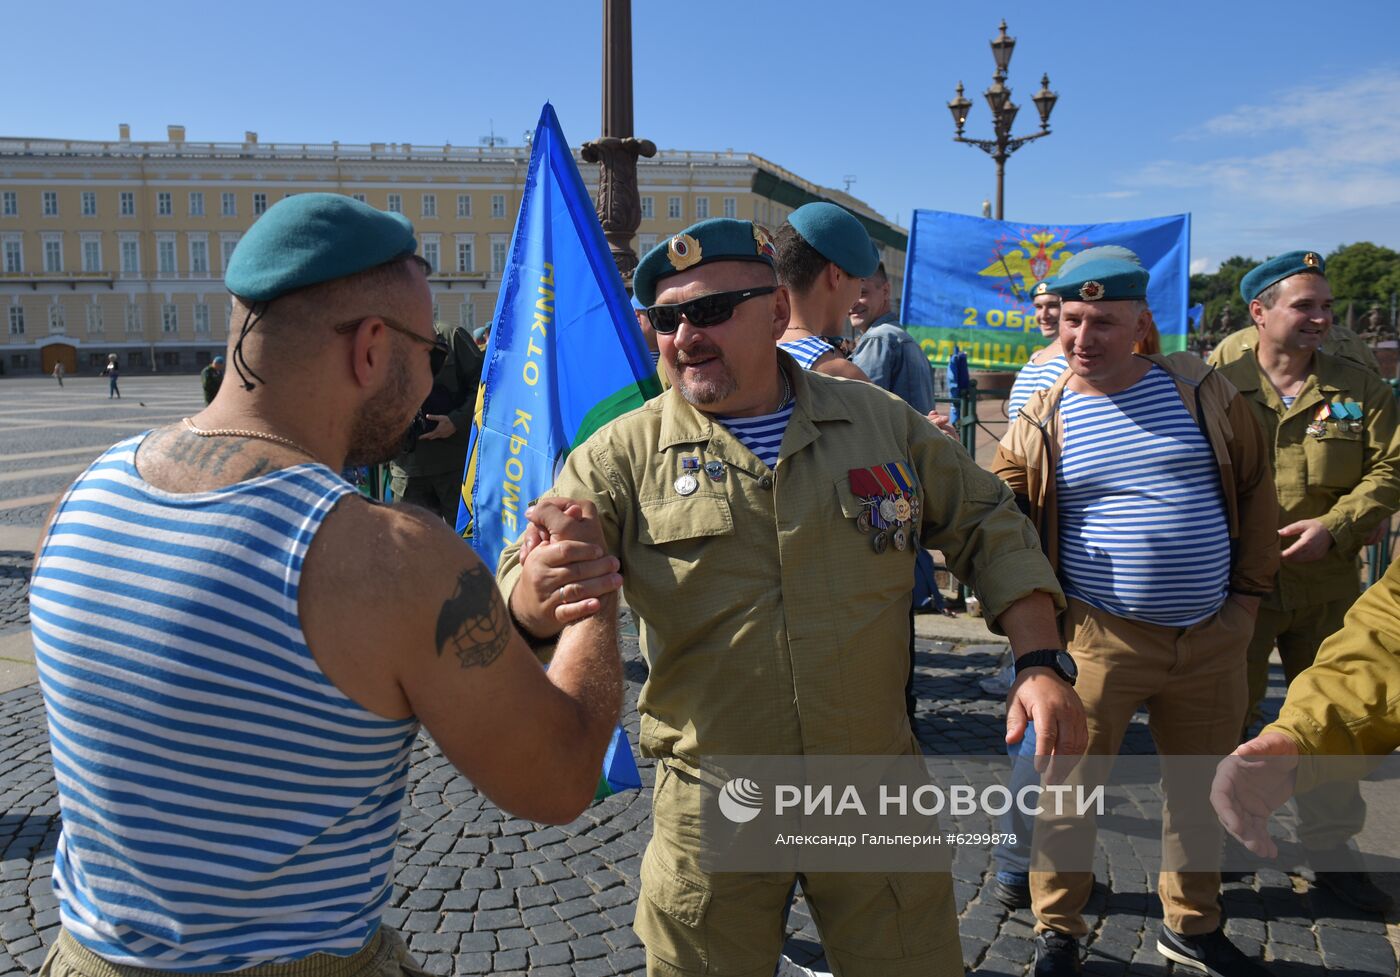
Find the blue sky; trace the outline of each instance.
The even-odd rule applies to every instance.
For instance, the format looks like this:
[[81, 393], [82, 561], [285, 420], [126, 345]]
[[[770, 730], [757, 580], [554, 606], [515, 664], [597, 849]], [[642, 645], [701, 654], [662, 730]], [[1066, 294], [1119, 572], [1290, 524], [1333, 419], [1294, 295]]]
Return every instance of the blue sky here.
[[[1390, 0], [1325, 4], [1294, 1], [979, 3], [798, 0], [633, 0], [637, 133], [665, 148], [752, 151], [819, 183], [837, 187], [854, 174], [852, 192], [907, 227], [915, 207], [975, 213], [994, 190], [994, 164], [978, 150], [953, 143], [947, 103], [961, 79], [974, 103], [967, 134], [990, 135], [989, 113], [980, 93], [991, 81], [990, 41], [1002, 16], [1018, 41], [1008, 79], [1022, 108], [1018, 135], [1038, 125], [1031, 97], [1045, 71], [1059, 95], [1050, 137], [1025, 147], [1007, 164], [1007, 219], [1062, 224], [1193, 213], [1193, 266], [1207, 270], [1233, 254], [1264, 255], [1366, 239], [1400, 249], [1400, 3]], [[136, 139], [163, 139], [167, 122], [186, 125], [189, 140], [235, 140], [251, 128], [265, 141], [474, 143], [491, 129], [517, 145], [549, 98], [573, 143], [596, 136], [600, 121], [601, 3], [596, 0], [382, 3], [245, 0], [235, 5], [155, 1], [126, 5], [81, 1], [62, 5], [4, 4], [7, 35], [30, 41], [6, 46], [9, 92], [0, 120], [2, 135], [106, 139], [127, 121]]]

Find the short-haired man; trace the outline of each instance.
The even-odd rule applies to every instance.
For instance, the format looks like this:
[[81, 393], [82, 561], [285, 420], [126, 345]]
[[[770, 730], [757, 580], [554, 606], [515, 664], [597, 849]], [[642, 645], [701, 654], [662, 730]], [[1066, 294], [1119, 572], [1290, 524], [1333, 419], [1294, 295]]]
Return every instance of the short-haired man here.
[[535, 507], [552, 540], [529, 557], [527, 578], [552, 561], [556, 576], [588, 572], [559, 621], [594, 614], [566, 629], [547, 675], [514, 629], [489, 571], [443, 522], [416, 509], [373, 505], [336, 474], [347, 461], [378, 463], [391, 457], [433, 381], [432, 297], [408, 220], [339, 195], [307, 193], [278, 202], [242, 237], [225, 274], [234, 303], [228, 356], [239, 377], [191, 419], [122, 441], [82, 474], [54, 509], [37, 553], [30, 597], [36, 657], [48, 718], [63, 823], [53, 872], [63, 927], [43, 971], [86, 977], [176, 972], [305, 977], [417, 974], [399, 937], [380, 923], [390, 897], [410, 751], [424, 726], [450, 761], [501, 807], [533, 820], [568, 822], [590, 802], [621, 698], [612, 558], [603, 557], [595, 515], [585, 507]]
[[[978, 588], [988, 618], [1004, 630], [1028, 666], [1010, 694], [1013, 736], [1031, 714], [1041, 732], [1041, 753], [1077, 753], [1084, 730], [1075, 691], [1048, 666], [1059, 651], [1053, 611], [1059, 592], [1029, 525], [1015, 509], [1008, 491], [921, 415], [872, 385], [847, 383], [803, 370], [774, 344], [789, 320], [787, 293], [776, 283], [766, 233], [745, 220], [713, 219], [689, 227], [646, 254], [635, 273], [636, 294], [648, 308], [672, 389], [603, 428], [570, 455], [551, 495], [594, 503], [609, 549], [620, 556], [628, 604], [639, 616], [649, 675], [640, 697], [642, 751], [658, 759], [653, 836], [641, 867], [642, 893], [635, 920], [652, 976], [771, 975], [780, 953], [793, 873], [712, 873], [702, 868], [697, 817], [714, 798], [707, 758], [728, 755], [918, 755], [903, 703], [914, 537], [946, 554], [952, 571]], [[936, 977], [963, 973], [948, 875], [807, 873], [801, 880], [835, 970], [847, 977]], [[498, 573], [516, 619], [539, 640], [554, 633], [554, 602], [573, 597], [521, 579], [516, 554], [534, 552], [528, 531], [525, 543], [507, 549]]]
[[201, 372], [201, 384], [204, 402], [206, 406], [212, 403], [218, 392], [222, 383], [225, 366], [225, 357], [221, 355], [216, 355], [209, 364], [204, 367]]
[[[1250, 726], [1267, 689], [1269, 655], [1276, 644], [1289, 682], [1311, 665], [1323, 640], [1341, 628], [1345, 615], [1360, 593], [1356, 559], [1364, 541], [1400, 507], [1400, 443], [1396, 439], [1396, 408], [1392, 392], [1374, 373], [1350, 360], [1321, 351], [1333, 323], [1332, 296], [1321, 255], [1311, 251], [1292, 251], [1259, 265], [1244, 276], [1240, 287], [1258, 331], [1254, 348], [1219, 370], [1248, 401], [1268, 440], [1278, 495], [1282, 561], [1274, 587], [1263, 602], [1248, 651]], [[1354, 782], [1298, 795], [1300, 841], [1331, 868], [1345, 859], [1336, 857], [1363, 825], [1366, 809]], [[1391, 899], [1360, 871], [1318, 871], [1315, 880], [1347, 903], [1370, 912], [1384, 912]]]
[[787, 290], [790, 306], [790, 319], [777, 344], [792, 356], [803, 368], [848, 379], [870, 380], [867, 374], [828, 341], [842, 335], [850, 308], [859, 294], [861, 280], [875, 269], [878, 259], [866, 229], [854, 215], [835, 204], [822, 201], [803, 205], [793, 212], [775, 234], [772, 244], [779, 283]]
[[873, 273], [861, 280], [859, 295], [849, 312], [849, 320], [859, 339], [851, 359], [874, 383], [899, 396], [920, 413], [927, 414], [934, 409], [934, 389], [933, 374], [927, 358], [919, 344], [900, 324], [891, 307], [891, 285], [884, 264], [880, 262]]
[[[1191, 354], [1139, 356], [1132, 351], [1152, 325], [1145, 299], [1149, 273], [1138, 263], [1119, 256], [1087, 260], [1048, 286], [1061, 297], [1060, 335], [1070, 368], [1051, 388], [1034, 394], [999, 446], [994, 466], [1034, 521], [1070, 602], [1064, 623], [1088, 720], [1091, 756], [1116, 757], [1130, 719], [1146, 703], [1154, 740], [1161, 755], [1226, 755], [1236, 744], [1246, 698], [1245, 650], [1260, 597], [1268, 591], [1278, 562], [1275, 497], [1263, 435], [1243, 397]], [[1168, 959], [1220, 977], [1267, 973], [1230, 943], [1221, 930], [1218, 872], [1163, 871], [1158, 884], [1165, 920], [1156, 946]], [[1037, 870], [1033, 862], [1029, 885], [1038, 927], [1036, 977], [1080, 974], [1078, 941], [1088, 933], [1082, 913], [1093, 886], [1090, 870]], [[1206, 787], [1167, 774], [1163, 846], [1166, 853], [1219, 843], [1219, 823], [1170, 812]], [[1092, 836], [1093, 823], [1046, 815], [1036, 825], [1037, 844], [1054, 853]]]

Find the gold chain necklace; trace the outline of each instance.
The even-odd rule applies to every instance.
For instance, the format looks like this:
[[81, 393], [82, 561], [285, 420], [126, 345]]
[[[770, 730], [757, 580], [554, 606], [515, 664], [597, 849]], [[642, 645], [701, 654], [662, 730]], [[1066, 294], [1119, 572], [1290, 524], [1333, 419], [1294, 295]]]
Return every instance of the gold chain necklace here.
[[202, 429], [194, 425], [189, 417], [185, 417], [182, 421], [185, 428], [198, 437], [205, 438], [220, 436], [240, 437], [252, 439], [260, 439], [290, 447], [310, 457], [315, 458], [314, 453], [290, 439], [270, 433], [251, 430], [235, 429]]

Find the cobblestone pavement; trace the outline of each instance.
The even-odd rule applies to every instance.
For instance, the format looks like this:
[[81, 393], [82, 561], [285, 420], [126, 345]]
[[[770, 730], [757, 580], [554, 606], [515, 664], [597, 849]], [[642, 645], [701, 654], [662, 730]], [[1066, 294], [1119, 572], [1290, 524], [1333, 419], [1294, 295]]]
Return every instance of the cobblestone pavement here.
[[[606, 798], [567, 827], [546, 827], [508, 817], [481, 798], [424, 737], [413, 754], [409, 809], [403, 824], [394, 897], [386, 921], [402, 932], [432, 974], [519, 974], [554, 977], [644, 973], [644, 954], [632, 929], [641, 856], [649, 835], [649, 791]], [[0, 695], [0, 976], [35, 973], [57, 929], [57, 908], [49, 881], [58, 830], [57, 804], [38, 689], [31, 686]], [[1227, 931], [1246, 952], [1263, 957], [1280, 977], [1313, 974], [1396, 975], [1398, 961], [1384, 920], [1354, 912], [1297, 878], [1264, 870], [1248, 881], [1224, 885]], [[2, 480], [7, 472], [81, 466], [113, 439], [198, 407], [196, 378], [132, 378], [122, 382], [129, 401], [147, 400], [148, 410], [98, 403], [92, 411], [34, 412], [32, 427], [11, 415], [11, 404], [68, 406], [33, 384], [17, 397], [16, 388], [29, 382], [0, 382], [0, 507], [16, 497], [12, 484], [59, 492], [73, 474]], [[976, 684], [995, 669], [997, 649], [920, 640], [916, 684], [921, 700], [917, 733], [929, 753], [986, 755], [1000, 750], [1002, 704]], [[1161, 912], [1152, 882], [1132, 845], [1123, 839], [1102, 844], [1096, 871], [1102, 883], [1087, 909], [1092, 932], [1086, 971], [1102, 975], [1165, 975], [1168, 965], [1153, 949]], [[986, 854], [964, 848], [953, 863], [964, 962], [977, 977], [1026, 974], [1031, 960], [1032, 916], [1026, 911], [1007, 913], [993, 898]], [[28, 553], [0, 551], [0, 632], [26, 621], [23, 602]], [[789, 920], [788, 954], [800, 962], [823, 965], [819, 939], [800, 898]], [[630, 632], [626, 642], [627, 726], [637, 736], [636, 696], [646, 672]], [[1125, 750], [1150, 753], [1151, 744], [1141, 715], [1130, 731]], [[24, 511], [38, 525], [46, 503], [0, 510], [0, 520]], [[75, 397], [99, 393], [71, 380], [66, 388]], [[1277, 675], [1269, 706], [1276, 709], [1280, 689]], [[642, 762], [643, 781], [650, 787], [652, 767]], [[68, 449], [72, 453], [44, 458], [43, 451]], [[54, 416], [71, 426], [50, 426]]]

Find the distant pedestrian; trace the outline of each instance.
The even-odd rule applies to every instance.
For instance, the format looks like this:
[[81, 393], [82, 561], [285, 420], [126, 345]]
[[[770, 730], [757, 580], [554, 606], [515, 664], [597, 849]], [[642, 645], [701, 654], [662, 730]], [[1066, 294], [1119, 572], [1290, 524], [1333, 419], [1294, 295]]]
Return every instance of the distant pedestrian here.
[[223, 379], [225, 359], [223, 355], [217, 355], [201, 372], [201, 381], [204, 401], [207, 406], [213, 401], [219, 390]]
[[64, 375], [64, 368], [61, 361], [55, 364], [52, 374], [57, 381], [60, 388], [64, 385], [63, 381]]
[[115, 398], [121, 399], [118, 383], [119, 379], [119, 366], [116, 354], [109, 354], [107, 364], [102, 373], [109, 378], [109, 399]]

